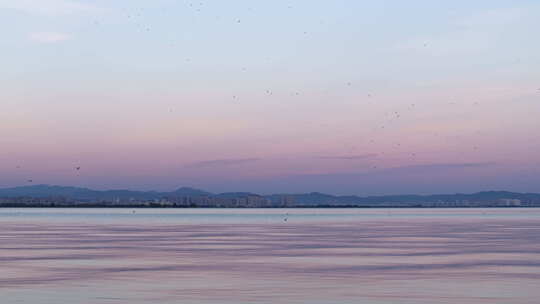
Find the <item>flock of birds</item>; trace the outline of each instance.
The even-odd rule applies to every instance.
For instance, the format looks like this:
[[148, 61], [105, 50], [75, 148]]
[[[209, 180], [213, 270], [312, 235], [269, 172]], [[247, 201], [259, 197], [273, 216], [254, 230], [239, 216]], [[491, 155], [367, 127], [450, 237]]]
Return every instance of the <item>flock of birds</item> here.
[[[398, 111], [387, 112], [386, 116], [390, 118], [385, 122], [390, 123], [395, 120], [400, 119], [402, 115], [402, 113]], [[412, 110], [417, 106], [414, 103], [409, 105], [408, 110]], [[409, 157], [412, 159], [416, 158], [417, 154], [415, 153], [410, 153]], [[74, 169], [77, 173], [81, 170], [81, 166], [75, 166]], [[264, 91], [268, 95], [272, 95], [274, 91], [268, 90]], [[475, 145], [471, 148], [475, 151], [479, 150], [479, 146]], [[375, 139], [370, 139], [369, 141], [370, 145], [375, 143]], [[395, 143], [395, 148], [401, 147], [401, 143], [397, 142], [399, 143]], [[238, 99], [238, 95], [233, 95], [232, 98], [234, 100]], [[452, 105], [456, 105], [456, 102], [453, 101], [448, 103], [448, 104]], [[356, 146], [353, 146], [348, 149], [352, 150], [356, 150]], [[32, 179], [28, 179], [27, 182], [32, 183], [35, 181]], [[346, 85], [351, 87], [352, 83], [351, 82], [347, 82]], [[384, 129], [386, 125], [381, 125], [379, 129]], [[370, 168], [376, 169], [378, 168], [375, 164]], [[18, 164], [15, 169], [19, 169], [22, 167]], [[366, 96], [371, 99], [372, 95], [371, 93]], [[479, 102], [473, 102], [473, 105], [479, 105]], [[433, 134], [436, 136], [439, 136], [438, 132]], [[299, 95], [299, 92], [295, 92], [294, 95]], [[173, 113], [173, 109], [170, 109], [169, 112]], [[379, 154], [383, 155], [386, 153], [382, 152]], [[540, 88], [538, 88], [537, 91], [540, 92]], [[374, 132], [377, 128], [373, 129]], [[287, 221], [287, 218], [284, 219]]]
[[[73, 168], [75, 169], [74, 170], [78, 172], [79, 171], [81, 170], [81, 166], [77, 166]], [[35, 181], [32, 179], [27, 179], [28, 184], [29, 183], [33, 183]], [[21, 169], [21, 167], [22, 166], [18, 165], [17, 164], [16, 169]]]

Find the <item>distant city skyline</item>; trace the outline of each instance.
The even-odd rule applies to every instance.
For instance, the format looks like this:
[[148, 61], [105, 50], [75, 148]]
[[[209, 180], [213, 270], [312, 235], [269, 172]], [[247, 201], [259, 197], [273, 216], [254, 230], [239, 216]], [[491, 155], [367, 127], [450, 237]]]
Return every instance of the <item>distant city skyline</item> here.
[[536, 38], [540, 23], [539, 1], [368, 1], [170, 1], [0, 0], [0, 17], [7, 26], [0, 28], [0, 49], [0, 188], [38, 184], [56, 184], [104, 189], [171, 190], [184, 185], [214, 192], [249, 191], [263, 194], [321, 192], [342, 195], [430, 194], [500, 190], [540, 193], [540, 40]]
[[474, 193], [464, 193], [423, 195], [405, 194], [407, 195], [358, 196], [354, 195], [340, 196], [317, 192], [303, 193], [277, 193], [266, 195], [242, 191], [222, 193], [214, 193], [199, 189], [183, 187], [170, 191], [163, 192], [157, 191], [135, 191], [116, 189], [102, 191], [86, 188], [48, 185], [34, 185], [10, 188], [0, 188], [0, 208], [27, 207], [90, 207], [94, 208], [109, 207], [153, 207], [158, 208], [165, 207], [184, 208], [188, 207], [233, 208], [240, 208], [244, 207], [255, 208], [340, 207], [373, 207], [384, 208], [407, 207], [437, 208], [502, 207], [540, 207], [540, 193], [520, 193], [504, 191], [486, 191]]

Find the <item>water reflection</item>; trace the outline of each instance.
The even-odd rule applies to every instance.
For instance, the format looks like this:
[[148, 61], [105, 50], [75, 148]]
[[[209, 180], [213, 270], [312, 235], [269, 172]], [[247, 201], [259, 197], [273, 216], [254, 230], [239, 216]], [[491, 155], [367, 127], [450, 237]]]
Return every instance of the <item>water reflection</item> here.
[[[162, 222], [154, 221], [162, 211], [152, 214], [152, 221], [141, 215], [140, 222], [113, 216], [104, 221], [100, 215], [111, 211], [97, 210], [90, 211], [86, 221], [73, 221], [85, 214], [85, 210], [57, 215], [58, 211], [38, 211], [51, 214], [35, 217], [24, 214], [16, 219], [4, 213], [0, 235], [0, 292], [14, 303], [149, 303], [418, 303], [534, 303], [540, 295], [537, 285], [540, 281], [540, 217], [536, 209], [524, 214], [521, 209], [494, 211], [497, 217], [479, 216], [479, 210], [437, 211], [431, 214], [421, 210], [416, 216], [411, 210], [392, 210], [393, 217], [381, 216], [385, 211], [372, 211], [371, 217], [360, 211], [328, 211], [328, 217], [318, 209], [316, 217], [309, 217], [309, 210], [295, 211], [289, 212], [290, 221], [283, 222], [273, 218], [283, 212], [278, 210], [268, 216], [262, 211], [223, 211], [224, 218], [233, 213], [234, 220], [229, 218], [210, 225], [205, 217], [168, 219]], [[212, 216], [221, 212], [212, 209]], [[261, 215], [271, 219], [261, 221]]]

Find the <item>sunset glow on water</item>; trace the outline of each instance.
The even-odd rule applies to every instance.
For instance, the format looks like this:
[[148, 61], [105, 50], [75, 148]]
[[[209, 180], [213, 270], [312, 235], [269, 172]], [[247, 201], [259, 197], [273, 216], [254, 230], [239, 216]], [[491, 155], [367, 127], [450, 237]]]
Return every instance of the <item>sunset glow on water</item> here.
[[72, 210], [64, 209], [4, 209], [0, 214], [0, 261], [2, 268], [0, 279], [0, 294], [14, 303], [325, 303], [533, 303], [540, 293], [537, 287], [540, 277], [540, 212], [536, 209], [393, 209], [379, 210], [343, 209], [205, 210], [190, 209], [169, 212], [165, 210], [93, 209]]

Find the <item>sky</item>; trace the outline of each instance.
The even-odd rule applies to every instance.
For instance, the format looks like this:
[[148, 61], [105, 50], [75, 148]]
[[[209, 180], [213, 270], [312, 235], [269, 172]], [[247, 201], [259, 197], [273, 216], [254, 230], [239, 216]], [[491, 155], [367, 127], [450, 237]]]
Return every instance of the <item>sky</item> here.
[[540, 3], [536, 1], [344, 1], [307, 1], [39, 0], [0, 0], [0, 157], [0, 187], [42, 184], [79, 186], [101, 189], [171, 190], [186, 185], [216, 192], [249, 191], [264, 194], [310, 192], [367, 195], [410, 193], [426, 194], [503, 190], [540, 193], [540, 38]]

